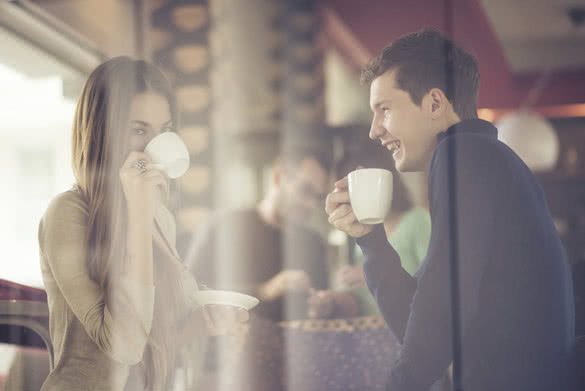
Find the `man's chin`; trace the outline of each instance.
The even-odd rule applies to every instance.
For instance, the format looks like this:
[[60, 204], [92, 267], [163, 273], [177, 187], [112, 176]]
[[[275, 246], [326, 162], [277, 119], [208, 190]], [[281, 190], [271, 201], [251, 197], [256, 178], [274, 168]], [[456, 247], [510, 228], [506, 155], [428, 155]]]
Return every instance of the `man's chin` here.
[[408, 160], [404, 158], [404, 157], [400, 159], [395, 161], [395, 169], [401, 173], [417, 172], [424, 171], [425, 169], [424, 164], [410, 160]]
[[395, 161], [395, 167], [397, 171], [402, 172], [406, 172], [410, 171], [409, 168], [408, 162], [402, 157], [403, 158], [397, 159]]

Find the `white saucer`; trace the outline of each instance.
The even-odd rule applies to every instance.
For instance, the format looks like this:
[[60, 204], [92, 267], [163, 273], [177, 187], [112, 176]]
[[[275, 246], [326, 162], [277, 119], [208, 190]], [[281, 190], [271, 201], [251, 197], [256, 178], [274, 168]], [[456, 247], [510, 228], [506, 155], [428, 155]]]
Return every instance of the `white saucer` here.
[[252, 296], [233, 291], [215, 290], [202, 290], [197, 293], [196, 298], [200, 305], [228, 305], [238, 307], [249, 310], [259, 304], [259, 300]]

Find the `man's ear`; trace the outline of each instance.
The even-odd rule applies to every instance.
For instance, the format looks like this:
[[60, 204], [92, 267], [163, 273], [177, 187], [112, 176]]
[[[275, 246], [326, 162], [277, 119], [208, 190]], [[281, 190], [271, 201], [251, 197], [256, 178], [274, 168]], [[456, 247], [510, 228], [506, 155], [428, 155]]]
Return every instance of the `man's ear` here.
[[432, 88], [427, 94], [424, 98], [426, 101], [425, 106], [433, 119], [440, 118], [444, 114], [447, 109], [449, 102], [447, 98], [442, 90], [438, 88]]

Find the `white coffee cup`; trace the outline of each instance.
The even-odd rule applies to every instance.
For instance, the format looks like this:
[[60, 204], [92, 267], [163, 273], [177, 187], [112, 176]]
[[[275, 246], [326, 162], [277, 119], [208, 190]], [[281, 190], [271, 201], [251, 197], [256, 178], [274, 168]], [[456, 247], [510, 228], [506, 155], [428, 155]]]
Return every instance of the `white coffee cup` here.
[[354, 213], [359, 222], [363, 224], [378, 224], [383, 222], [390, 210], [392, 201], [393, 179], [392, 173], [388, 170], [376, 168], [369, 168], [365, 169], [358, 169], [350, 173], [348, 178], [350, 202]]
[[189, 167], [189, 152], [186, 145], [176, 133], [172, 132], [165, 132], [153, 138], [147, 145], [144, 152], [150, 156], [153, 162], [154, 167], [159, 169], [165, 173], [169, 178], [177, 178], [183, 175]]

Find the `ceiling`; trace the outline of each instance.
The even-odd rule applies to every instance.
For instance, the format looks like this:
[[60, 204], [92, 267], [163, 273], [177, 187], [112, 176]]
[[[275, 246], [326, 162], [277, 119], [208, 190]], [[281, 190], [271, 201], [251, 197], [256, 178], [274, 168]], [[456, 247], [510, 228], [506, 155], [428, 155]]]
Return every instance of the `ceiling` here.
[[567, 69], [585, 69], [585, 24], [577, 27], [572, 21], [568, 14], [568, 9], [581, 7], [585, 13], [585, 0], [481, 0], [480, 2], [493, 31], [502, 47], [505, 56], [512, 70], [516, 72], [526, 72]]
[[[576, 28], [570, 21], [566, 11], [571, 7], [585, 7], [585, 0], [450, 0], [452, 25], [445, 26], [445, 0], [369, 0], [363, 3], [352, 0], [320, 0], [326, 15], [325, 31], [329, 42], [342, 56], [356, 70], [388, 43], [400, 35], [426, 27], [452, 31], [453, 36], [477, 55], [482, 76], [480, 106], [506, 108], [522, 105], [536, 85], [545, 84], [534, 104], [547, 105], [585, 103], [585, 26]], [[127, 53], [132, 50], [132, 5], [136, 0], [33, 0], [39, 5], [95, 42], [109, 55]], [[544, 72], [551, 72], [546, 84], [538, 81]], [[145, 4], [160, 3], [164, 0], [143, 0]]]

